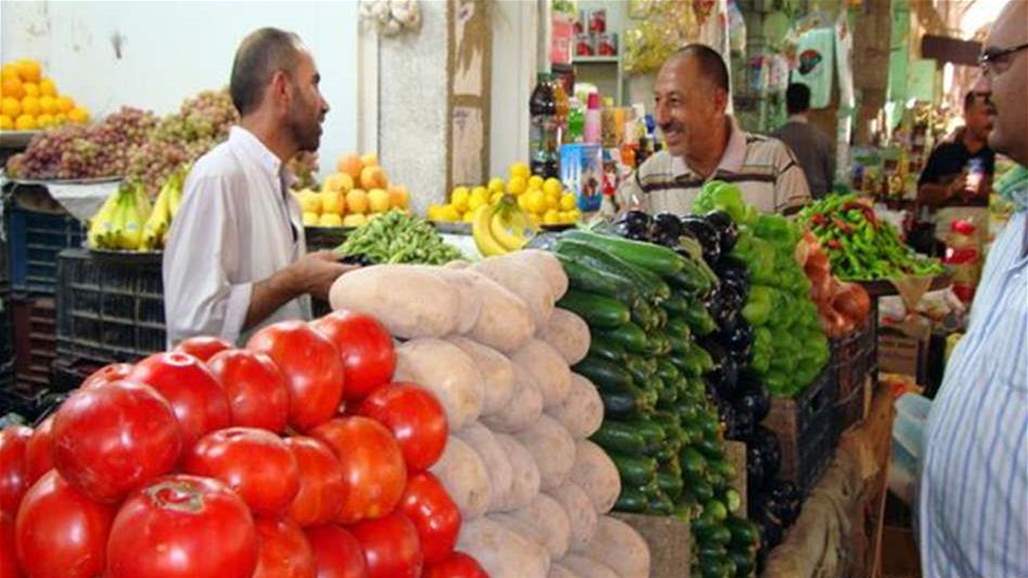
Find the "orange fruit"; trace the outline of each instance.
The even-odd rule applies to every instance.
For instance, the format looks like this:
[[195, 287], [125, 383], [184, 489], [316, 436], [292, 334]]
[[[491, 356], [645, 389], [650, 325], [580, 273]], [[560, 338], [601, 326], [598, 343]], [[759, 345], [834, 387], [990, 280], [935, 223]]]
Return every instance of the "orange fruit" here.
[[25, 96], [21, 101], [21, 105], [22, 113], [34, 116], [38, 115], [41, 112], [39, 100], [36, 96]]
[[72, 123], [79, 124], [84, 124], [88, 122], [90, 117], [88, 112], [83, 108], [79, 107], [75, 107], [67, 113], [67, 117]]
[[388, 184], [385, 174], [382, 168], [377, 166], [365, 166], [360, 175], [360, 181], [361, 187], [367, 190], [378, 188], [386, 188]]
[[0, 114], [0, 130], [10, 130], [14, 128], [14, 122], [11, 117], [5, 114]]
[[23, 85], [20, 79], [16, 76], [8, 76], [3, 78], [0, 90], [4, 97], [10, 97], [19, 100], [25, 96], [25, 93]]
[[56, 101], [53, 96], [47, 95], [39, 96], [39, 106], [42, 113], [51, 115], [59, 111]]
[[347, 212], [354, 214], [365, 214], [368, 212], [369, 204], [369, 200], [366, 192], [361, 189], [351, 189], [346, 195], [346, 200]]
[[54, 117], [54, 124], [57, 126], [61, 126], [67, 123], [68, 121], [67, 115], [63, 113], [57, 113]]
[[407, 208], [409, 203], [409, 195], [405, 186], [399, 185], [390, 186], [388, 190], [390, 197], [390, 205], [394, 208]]
[[344, 155], [343, 155], [338, 159], [336, 168], [338, 172], [349, 175], [355, 182], [359, 181], [364, 166], [359, 156], [353, 153], [349, 153]]
[[8, 116], [12, 119], [17, 118], [21, 113], [21, 105], [20, 100], [9, 96], [5, 96], [0, 103], [0, 111], [3, 114]]
[[23, 82], [22, 87], [24, 91], [25, 96], [38, 97], [40, 96], [39, 88], [37, 84], [30, 82]]
[[21, 114], [15, 122], [15, 128], [18, 130], [35, 130], [37, 126], [35, 117], [27, 114]]
[[0, 78], [6, 80], [10, 78], [16, 78], [20, 81], [20, 75], [17, 66], [13, 63], [8, 63], [0, 67]]
[[56, 103], [59, 111], [63, 113], [67, 113], [72, 110], [75, 106], [75, 102], [71, 97], [65, 96], [57, 96], [56, 99]]
[[360, 159], [365, 167], [370, 166], [378, 166], [378, 158], [376, 153], [368, 153], [360, 157]]
[[37, 116], [36, 119], [37, 126], [42, 129], [44, 128], [48, 128], [54, 125], [54, 117], [50, 114], [45, 113]]
[[41, 66], [38, 61], [31, 59], [24, 59], [17, 62], [17, 64], [19, 75], [24, 81], [31, 82], [38, 82], [41, 77]]
[[57, 96], [57, 92], [56, 87], [54, 81], [48, 78], [43, 78], [39, 83], [39, 90], [41, 95], [55, 97]]

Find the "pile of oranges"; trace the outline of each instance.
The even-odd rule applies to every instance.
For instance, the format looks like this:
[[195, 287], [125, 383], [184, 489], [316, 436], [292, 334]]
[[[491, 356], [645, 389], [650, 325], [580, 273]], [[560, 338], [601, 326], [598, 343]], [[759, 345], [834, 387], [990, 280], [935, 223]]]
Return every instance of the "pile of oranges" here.
[[29, 58], [5, 63], [0, 69], [0, 130], [15, 130], [24, 131], [45, 129], [66, 124], [83, 124], [89, 121], [89, 112], [68, 96], [59, 94], [54, 81], [44, 76], [41, 64]]

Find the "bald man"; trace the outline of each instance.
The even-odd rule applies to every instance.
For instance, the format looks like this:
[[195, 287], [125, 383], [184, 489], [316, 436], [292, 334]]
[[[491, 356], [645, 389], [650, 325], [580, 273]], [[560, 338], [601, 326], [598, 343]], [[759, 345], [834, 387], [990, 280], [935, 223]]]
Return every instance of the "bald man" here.
[[[929, 578], [1028, 578], [1028, 222], [1028, 186], [1012, 195], [1017, 210], [991, 249], [973, 306], [968, 331], [954, 352], [928, 420], [918, 499], [919, 538], [923, 575]], [[996, 19], [981, 58], [983, 76], [974, 90], [990, 97], [998, 114], [989, 139], [990, 146], [1024, 165], [1028, 164], [1028, 105], [1024, 102], [1028, 87], [1028, 1], [1011, 0]]]
[[691, 213], [693, 202], [703, 185], [711, 179], [735, 183], [740, 187], [745, 201], [764, 213], [793, 212], [810, 201], [810, 191], [802, 169], [792, 152], [778, 139], [743, 132], [726, 110], [730, 95], [728, 70], [720, 54], [705, 45], [691, 44], [679, 50], [664, 63], [655, 82], [655, 118], [666, 141], [666, 148], [647, 159], [619, 190], [618, 199], [622, 208], [632, 208], [653, 212]]

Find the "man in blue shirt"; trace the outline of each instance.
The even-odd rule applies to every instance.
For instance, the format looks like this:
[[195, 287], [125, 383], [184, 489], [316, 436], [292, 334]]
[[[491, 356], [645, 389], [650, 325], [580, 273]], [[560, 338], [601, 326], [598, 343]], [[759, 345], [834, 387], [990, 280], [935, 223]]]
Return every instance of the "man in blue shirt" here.
[[[939, 393], [933, 405], [925, 434], [926, 445], [918, 496], [919, 545], [925, 578], [1025, 578], [1028, 574], [1028, 221], [1028, 190], [1022, 188], [1011, 196], [1018, 209], [992, 247], [973, 306], [968, 331], [952, 355]], [[984, 76], [975, 89], [991, 95], [998, 117], [988, 144], [1025, 166], [1028, 162], [1028, 1], [1011, 0], [996, 20], [981, 59]]]

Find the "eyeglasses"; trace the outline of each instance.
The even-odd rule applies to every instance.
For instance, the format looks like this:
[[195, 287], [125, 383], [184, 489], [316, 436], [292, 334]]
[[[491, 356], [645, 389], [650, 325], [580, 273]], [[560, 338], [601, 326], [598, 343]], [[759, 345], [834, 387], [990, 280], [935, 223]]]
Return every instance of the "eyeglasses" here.
[[1028, 48], [1028, 42], [1014, 47], [1004, 49], [992, 48], [986, 48], [980, 56], [978, 61], [979, 65], [986, 74], [992, 73], [996, 74], [1000, 74], [1006, 71], [1009, 67], [1011, 63], [1010, 56], [1020, 51]]

